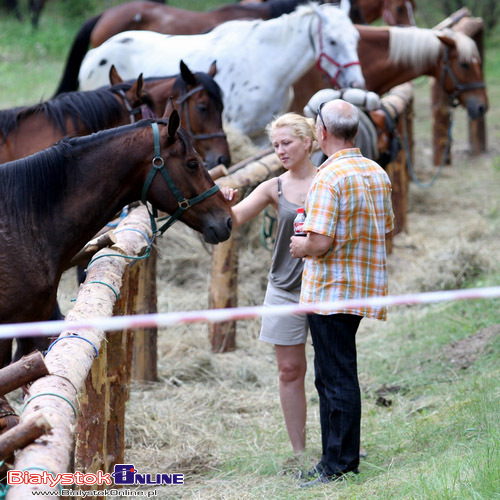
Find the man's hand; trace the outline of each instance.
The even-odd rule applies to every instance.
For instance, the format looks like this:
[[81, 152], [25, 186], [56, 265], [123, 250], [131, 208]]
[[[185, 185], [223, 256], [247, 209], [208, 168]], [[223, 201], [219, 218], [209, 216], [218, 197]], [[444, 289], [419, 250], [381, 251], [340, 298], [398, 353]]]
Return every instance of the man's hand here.
[[300, 258], [306, 256], [305, 248], [306, 244], [308, 238], [303, 236], [292, 236], [290, 242], [291, 240], [290, 247], [290, 251], [291, 255], [295, 258]]

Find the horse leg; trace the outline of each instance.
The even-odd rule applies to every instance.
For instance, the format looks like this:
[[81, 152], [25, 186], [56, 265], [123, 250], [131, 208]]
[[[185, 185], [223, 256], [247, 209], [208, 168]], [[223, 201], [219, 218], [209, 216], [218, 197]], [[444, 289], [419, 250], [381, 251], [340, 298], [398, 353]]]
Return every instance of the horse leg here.
[[29, 0], [29, 8], [32, 15], [31, 22], [32, 20], [32, 25], [34, 28], [38, 28], [39, 19], [40, 15], [45, 3], [45, 0]]
[[14, 13], [18, 21], [22, 21], [22, 17], [18, 2], [17, 0], [6, 0], [6, 5], [8, 12], [13, 13]]
[[12, 339], [0, 339], [0, 368], [7, 366], [12, 360]]
[[[52, 337], [28, 337], [16, 339], [17, 346], [13, 361], [18, 361], [22, 356], [27, 355], [36, 350], [43, 352], [49, 347], [53, 339]], [[53, 321], [64, 320], [64, 317], [57, 302], [56, 303], [53, 310], [48, 320]]]

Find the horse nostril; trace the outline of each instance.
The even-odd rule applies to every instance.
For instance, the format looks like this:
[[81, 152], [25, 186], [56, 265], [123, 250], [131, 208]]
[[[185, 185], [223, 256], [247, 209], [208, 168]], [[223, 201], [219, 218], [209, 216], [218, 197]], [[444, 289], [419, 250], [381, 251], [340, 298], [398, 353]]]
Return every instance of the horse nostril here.
[[230, 216], [227, 220], [227, 226], [230, 232], [232, 229], [232, 219]]
[[220, 155], [218, 159], [218, 163], [216, 164], [222, 164], [227, 167], [231, 166], [230, 165], [230, 159], [224, 155]]

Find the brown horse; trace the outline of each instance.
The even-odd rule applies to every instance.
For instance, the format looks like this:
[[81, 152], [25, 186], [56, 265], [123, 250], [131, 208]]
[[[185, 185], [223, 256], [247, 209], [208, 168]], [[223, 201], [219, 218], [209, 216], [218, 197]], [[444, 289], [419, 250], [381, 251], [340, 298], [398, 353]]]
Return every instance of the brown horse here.
[[351, 12], [358, 9], [361, 14], [363, 20], [361, 22], [353, 18], [354, 23], [369, 24], [380, 18], [387, 24], [393, 26], [402, 26], [415, 25], [414, 14], [415, 6], [415, 0], [351, 0]]
[[[178, 113], [169, 102], [162, 120], [142, 120], [136, 123], [98, 132], [84, 137], [66, 138], [49, 148], [26, 158], [5, 164], [0, 169], [0, 277], [2, 284], [0, 291], [0, 323], [11, 323], [47, 320], [56, 302], [57, 287], [63, 271], [76, 253], [124, 206], [138, 200], [148, 201], [159, 210], [172, 214], [203, 235], [206, 242], [215, 244], [228, 239], [231, 232], [231, 214], [227, 203], [205, 168], [186, 131], [179, 127], [180, 121]], [[0, 367], [10, 357], [11, 341], [1, 340], [0, 345]]]
[[174, 98], [180, 107], [182, 124], [192, 136], [196, 148], [205, 160], [208, 169], [222, 163], [229, 166], [230, 160], [229, 148], [222, 126], [222, 95], [219, 87], [213, 78], [217, 70], [214, 63], [208, 73], [197, 72], [193, 74], [185, 64], [181, 62], [179, 74], [171, 77], [143, 80], [142, 75], [134, 82], [123, 82], [114, 68], [110, 71], [110, 79], [112, 86], [93, 91], [65, 93], [47, 101], [28, 107], [22, 107], [0, 111], [0, 163], [22, 158], [48, 147], [66, 136], [86, 135], [107, 128], [111, 128], [133, 122], [144, 117], [161, 116], [170, 97]]
[[[433, 76], [438, 81], [451, 100], [456, 101], [466, 108], [471, 119], [482, 117], [488, 109], [488, 100], [484, 83], [480, 57], [476, 45], [472, 39], [458, 32], [441, 33], [433, 30], [410, 27], [403, 28], [393, 27], [385, 28], [356, 25], [360, 35], [358, 47], [359, 57], [367, 89], [382, 94], [399, 84], [409, 81], [421, 75]], [[294, 87], [295, 96], [292, 109], [300, 113], [312, 95], [322, 88], [330, 86], [316, 68], [303, 77]]]
[[113, 36], [121, 32], [131, 30], [148, 30], [168, 34], [182, 35], [206, 33], [223, 22], [239, 19], [268, 19], [278, 17], [283, 14], [291, 12], [300, 4], [307, 0], [276, 0], [268, 3], [243, 5], [239, 3], [225, 5], [212, 10], [199, 12], [156, 3], [152, 1], [132, 1], [109, 8], [102, 13], [89, 19], [82, 25], [75, 38], [71, 47], [61, 81], [55, 95], [78, 89], [78, 75], [81, 63], [89, 47], [95, 48]]

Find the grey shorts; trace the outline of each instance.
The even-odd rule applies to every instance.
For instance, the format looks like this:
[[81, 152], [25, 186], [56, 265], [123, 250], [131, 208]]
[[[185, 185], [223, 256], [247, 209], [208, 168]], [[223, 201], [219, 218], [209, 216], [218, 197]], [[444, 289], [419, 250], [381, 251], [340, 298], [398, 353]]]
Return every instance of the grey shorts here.
[[[292, 345], [305, 344], [308, 331], [307, 315], [289, 315], [287, 316], [263, 316], [260, 336], [260, 340], [278, 345]], [[280, 289], [275, 287], [269, 282], [267, 288], [263, 306], [298, 304], [300, 297], [300, 288], [289, 291]]]

